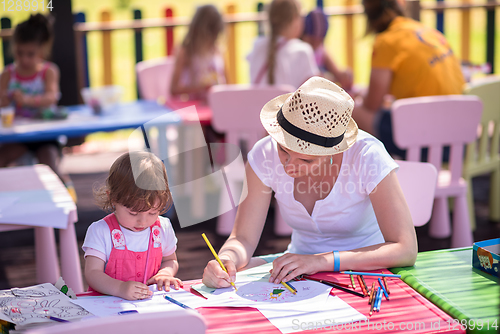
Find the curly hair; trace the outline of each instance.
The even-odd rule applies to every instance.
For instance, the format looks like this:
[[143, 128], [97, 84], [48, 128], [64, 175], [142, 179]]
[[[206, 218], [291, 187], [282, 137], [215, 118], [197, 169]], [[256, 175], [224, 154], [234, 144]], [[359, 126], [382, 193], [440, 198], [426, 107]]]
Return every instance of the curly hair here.
[[165, 167], [162, 161], [153, 154], [148, 152], [132, 152], [121, 155], [112, 165], [104, 186], [94, 190], [94, 196], [97, 203], [104, 211], [112, 211], [115, 204], [120, 204], [136, 212], [143, 212], [152, 209], [156, 209], [160, 210], [160, 214], [165, 213], [170, 207], [172, 203], [172, 196], [168, 185], [168, 181]]

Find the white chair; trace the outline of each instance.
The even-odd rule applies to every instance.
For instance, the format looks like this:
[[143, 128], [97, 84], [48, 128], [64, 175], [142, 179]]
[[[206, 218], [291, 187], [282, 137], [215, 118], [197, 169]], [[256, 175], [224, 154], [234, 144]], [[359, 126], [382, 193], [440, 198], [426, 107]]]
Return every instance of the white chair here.
[[[267, 86], [235, 85], [219, 85], [212, 87], [207, 98], [212, 112], [212, 124], [216, 131], [225, 133], [226, 143], [239, 148], [241, 142], [245, 142], [245, 148], [249, 151], [258, 140], [264, 137], [266, 133], [260, 121], [260, 112], [265, 103], [279, 95], [294, 92], [294, 87], [287, 85]], [[232, 203], [226, 203], [221, 199], [227, 199], [227, 196], [222, 196], [219, 204], [220, 212], [226, 212], [219, 216], [217, 224], [217, 233], [224, 235], [229, 235], [232, 229], [236, 213], [236, 207], [227, 212], [228, 207], [232, 207]], [[241, 187], [244, 176], [244, 166], [232, 164], [223, 168], [228, 180], [228, 189], [232, 194], [241, 193]], [[291, 235], [291, 229], [283, 220], [277, 207], [276, 209], [275, 222], [275, 232], [279, 235]], [[239, 197], [233, 201], [239, 204]], [[228, 165], [230, 161], [226, 161], [226, 165]]]
[[437, 181], [437, 169], [429, 163], [404, 161], [398, 160], [399, 169], [397, 175], [400, 184], [411, 214], [414, 226], [420, 226], [424, 225], [429, 221], [431, 217], [435, 192]]
[[192, 310], [181, 310], [177, 311], [149, 313], [140, 313], [89, 319], [76, 322], [56, 324], [26, 331], [25, 334], [65, 334], [69, 333], [74, 334], [106, 334], [115, 333], [126, 334], [149, 333], [167, 333], [175, 334], [179, 333], [202, 334], [206, 333], [206, 325], [204, 320], [200, 314]]
[[[392, 128], [395, 143], [403, 149], [407, 149], [407, 161], [420, 161], [421, 148], [429, 147], [428, 161], [435, 166], [439, 173], [432, 216], [429, 231], [430, 235], [437, 238], [444, 238], [452, 235], [451, 247], [461, 247], [472, 246], [473, 238], [469, 217], [467, 198], [467, 185], [462, 176], [464, 146], [476, 139], [476, 133], [482, 112], [482, 104], [479, 98], [475, 96], [449, 95], [445, 96], [432, 96], [402, 99], [395, 101], [392, 107]], [[449, 169], [442, 168], [442, 154], [444, 146], [450, 146]], [[448, 204], [448, 197], [454, 198], [453, 219], [453, 230], [451, 234]]]
[[136, 64], [136, 68], [137, 82], [141, 98], [148, 100], [153, 100], [164, 99], [166, 102], [170, 97], [170, 92], [171, 80], [173, 73], [175, 61], [175, 57], [165, 57], [142, 61]]

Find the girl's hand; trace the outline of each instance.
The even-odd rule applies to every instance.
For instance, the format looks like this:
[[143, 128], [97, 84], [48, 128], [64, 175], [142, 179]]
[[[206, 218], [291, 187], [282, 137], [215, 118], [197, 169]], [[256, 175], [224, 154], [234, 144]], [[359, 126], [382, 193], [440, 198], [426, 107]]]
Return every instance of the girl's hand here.
[[19, 90], [15, 90], [12, 94], [12, 98], [16, 105], [19, 106], [24, 106], [25, 102], [25, 95]]
[[287, 253], [273, 261], [273, 268], [269, 282], [278, 284], [282, 282], [282, 281], [287, 282], [302, 274], [313, 274], [320, 271], [321, 265], [324, 261], [324, 258], [318, 255], [304, 255]]
[[227, 273], [222, 269], [219, 263], [215, 260], [211, 260], [207, 265], [204, 270], [203, 277], [202, 281], [206, 286], [214, 288], [222, 288], [231, 286], [230, 283], [235, 281], [236, 273], [236, 268], [235, 264], [232, 260], [224, 259], [220, 259], [229, 273]]
[[139, 300], [149, 298], [153, 293], [149, 290], [148, 286], [142, 283], [134, 281], [129, 281], [125, 282], [120, 282], [119, 293], [119, 297], [129, 300]]
[[153, 284], [157, 284], [157, 287], [158, 291], [170, 291], [170, 286], [173, 285], [175, 290], [178, 290], [180, 286], [182, 288], [183, 284], [181, 280], [172, 276], [172, 275], [159, 272], [158, 274], [150, 278], [146, 283], [148, 285]]

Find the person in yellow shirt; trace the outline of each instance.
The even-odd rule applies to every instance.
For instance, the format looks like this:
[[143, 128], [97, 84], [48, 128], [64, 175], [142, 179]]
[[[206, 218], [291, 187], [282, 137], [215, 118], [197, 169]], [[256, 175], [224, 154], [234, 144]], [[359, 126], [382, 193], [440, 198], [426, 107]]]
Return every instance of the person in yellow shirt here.
[[464, 81], [459, 61], [453, 52], [447, 40], [439, 31], [425, 26], [419, 22], [405, 16], [397, 0], [362, 0], [367, 20], [368, 31], [376, 34], [372, 56], [372, 65], [369, 86], [366, 93], [363, 97], [359, 97], [353, 112], [353, 116], [359, 127], [379, 138], [384, 144], [389, 152], [404, 158], [406, 153], [395, 145], [392, 138], [391, 117], [387, 101], [395, 99], [435, 95], [461, 94]]

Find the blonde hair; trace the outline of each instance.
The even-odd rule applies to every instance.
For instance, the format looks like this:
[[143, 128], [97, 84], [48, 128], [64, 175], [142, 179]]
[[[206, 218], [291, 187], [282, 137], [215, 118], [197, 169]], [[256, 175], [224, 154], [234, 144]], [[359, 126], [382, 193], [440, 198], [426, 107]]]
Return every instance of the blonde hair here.
[[276, 62], [277, 42], [279, 34], [293, 22], [293, 20], [300, 16], [299, 6], [296, 0], [273, 0], [270, 5], [268, 14], [270, 27], [270, 33], [271, 33], [269, 41], [267, 62], [268, 66], [268, 84], [274, 85], [275, 81], [274, 71]]
[[94, 191], [94, 196], [97, 203], [104, 211], [112, 211], [116, 203], [120, 204], [136, 212], [143, 212], [152, 209], [156, 209], [160, 210], [160, 214], [166, 212], [171, 205], [172, 197], [168, 185], [168, 181], [165, 167], [162, 161], [153, 154], [146, 152], [132, 152], [121, 155], [112, 165], [104, 186]]
[[220, 33], [223, 31], [224, 23], [221, 15], [215, 6], [211, 5], [205, 5], [197, 8], [194, 16], [191, 22], [187, 33], [183, 41], [182, 46], [185, 50], [188, 64], [190, 63], [191, 59], [194, 55], [206, 53], [214, 45]]

